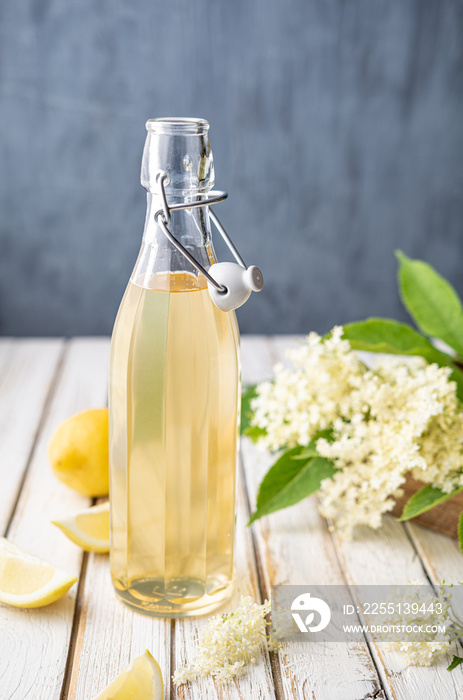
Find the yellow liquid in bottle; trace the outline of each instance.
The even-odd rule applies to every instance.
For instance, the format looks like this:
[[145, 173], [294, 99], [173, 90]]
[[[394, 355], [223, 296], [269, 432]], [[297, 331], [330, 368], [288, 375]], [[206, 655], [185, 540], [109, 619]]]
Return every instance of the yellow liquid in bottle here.
[[118, 594], [128, 604], [153, 615], [183, 617], [209, 612], [230, 596], [233, 572], [233, 542], [235, 518], [235, 480], [238, 424], [239, 368], [239, 334], [234, 312], [224, 313], [214, 306], [204, 282], [187, 273], [161, 273], [153, 277], [148, 288], [130, 282], [118, 313], [112, 339], [110, 374], [110, 484], [111, 506], [111, 575]]

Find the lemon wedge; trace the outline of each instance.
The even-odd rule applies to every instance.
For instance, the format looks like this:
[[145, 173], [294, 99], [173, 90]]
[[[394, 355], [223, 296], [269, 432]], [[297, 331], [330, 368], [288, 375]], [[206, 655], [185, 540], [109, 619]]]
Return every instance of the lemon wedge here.
[[110, 544], [109, 539], [109, 503], [107, 502], [75, 513], [65, 518], [52, 521], [54, 525], [61, 529], [64, 534], [73, 542], [86, 551], [103, 553], [109, 551]]
[[158, 664], [147, 649], [143, 654], [134, 659], [130, 665], [116, 677], [114, 681], [107, 686], [93, 700], [162, 700], [164, 696], [164, 688], [161, 670]]
[[62, 570], [56, 568], [51, 564], [19, 548], [5, 538], [0, 537], [0, 602], [13, 606], [25, 608], [43, 607], [61, 598], [78, 579]]

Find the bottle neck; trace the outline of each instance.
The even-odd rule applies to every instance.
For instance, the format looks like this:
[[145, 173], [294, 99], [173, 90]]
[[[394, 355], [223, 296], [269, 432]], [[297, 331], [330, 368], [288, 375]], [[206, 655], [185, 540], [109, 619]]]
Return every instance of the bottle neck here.
[[[141, 181], [147, 192], [147, 210], [141, 251], [132, 278], [138, 284], [153, 288], [153, 278], [172, 273], [180, 273], [193, 284], [204, 286], [205, 281], [181, 251], [172, 244], [156, 220], [156, 213], [163, 210], [158, 174], [165, 173], [167, 177], [163, 180], [167, 202], [171, 204], [193, 201], [205, 196], [214, 184], [214, 170], [213, 159], [208, 137], [209, 123], [203, 119], [164, 118], [147, 121], [147, 135], [142, 160]], [[211, 240], [209, 216], [207, 207], [198, 207], [193, 209], [172, 211], [170, 215], [169, 231], [206, 270], [216, 261]]]
[[142, 160], [141, 175], [141, 183], [146, 190], [154, 194], [158, 191], [157, 174], [161, 171], [165, 172], [168, 177], [165, 185], [167, 196], [199, 195], [207, 193], [214, 185], [215, 179], [213, 157], [208, 137], [209, 123], [202, 119], [173, 119], [156, 119], [150, 120], [146, 123], [147, 133]]
[[[155, 280], [156, 276], [165, 278], [166, 273], [182, 273], [187, 281], [187, 288], [205, 287], [205, 280], [184, 256], [168, 239], [161, 227], [156, 221], [156, 213], [162, 209], [162, 201], [160, 195], [147, 192], [147, 208], [141, 250], [131, 279], [141, 286], [148, 288], [159, 288]], [[172, 211], [169, 229], [172, 234], [206, 270], [217, 261], [212, 243], [209, 217], [207, 207], [196, 207], [189, 210]], [[184, 202], [186, 198], [169, 195], [168, 203]]]

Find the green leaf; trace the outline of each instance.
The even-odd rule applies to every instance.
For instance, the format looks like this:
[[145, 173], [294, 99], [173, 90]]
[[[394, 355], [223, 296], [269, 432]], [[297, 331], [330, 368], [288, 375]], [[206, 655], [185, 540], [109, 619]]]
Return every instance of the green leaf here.
[[318, 453], [315, 446], [311, 446], [311, 442], [310, 445], [306, 447], [298, 454], [290, 458], [296, 460], [308, 460], [318, 456]]
[[428, 264], [419, 260], [412, 260], [400, 251], [396, 251], [399, 262], [398, 282], [402, 301], [420, 329], [426, 334], [440, 338], [457, 351], [458, 355], [463, 356], [463, 309], [461, 301], [454, 288]]
[[458, 528], [458, 536], [460, 548], [463, 554], [463, 512], [462, 512], [459, 517]]
[[251, 426], [241, 431], [241, 433], [249, 437], [254, 443], [258, 442], [259, 438], [266, 435], [266, 430], [257, 426]]
[[251, 426], [251, 422], [253, 414], [251, 407], [251, 400], [257, 396], [257, 385], [250, 385], [242, 392], [241, 403], [241, 433], [245, 433]]
[[372, 318], [363, 321], [345, 324], [343, 337], [347, 339], [353, 349], [375, 352], [404, 355], [416, 355], [424, 357], [430, 363], [434, 362], [441, 366], [448, 366], [452, 368], [451, 380], [455, 381], [457, 385], [457, 394], [460, 400], [463, 400], [463, 372], [456, 366], [452, 357], [436, 349], [429, 340], [409, 326], [390, 319]]
[[447, 668], [448, 671], [451, 671], [457, 667], [462, 663], [463, 663], [463, 658], [454, 655], [453, 659], [451, 663]]
[[431, 344], [429, 340], [409, 326], [390, 319], [372, 318], [363, 321], [345, 324], [343, 337], [349, 341], [352, 348], [358, 350], [405, 355], [420, 355], [424, 357], [430, 362], [434, 362], [447, 364], [452, 361], [451, 357], [439, 351]]
[[284, 452], [266, 474], [260, 486], [257, 499], [256, 510], [250, 518], [249, 524], [267, 514], [295, 504], [319, 489], [322, 480], [326, 478], [332, 478], [336, 470], [332, 462], [321, 457], [310, 458], [306, 461], [292, 459], [304, 449], [299, 446]]
[[428, 484], [410, 498], [405, 506], [399, 521], [404, 521], [417, 516], [429, 510], [434, 507], [443, 503], [453, 496], [463, 491], [463, 487], [458, 488], [449, 493], [445, 493], [439, 489]]

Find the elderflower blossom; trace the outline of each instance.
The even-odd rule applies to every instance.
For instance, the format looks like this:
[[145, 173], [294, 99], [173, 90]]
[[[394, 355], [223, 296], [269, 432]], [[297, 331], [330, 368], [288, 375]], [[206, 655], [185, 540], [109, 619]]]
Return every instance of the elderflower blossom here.
[[334, 461], [337, 470], [332, 479], [323, 479], [319, 493], [320, 512], [329, 519], [344, 538], [350, 538], [356, 525], [380, 526], [382, 514], [392, 509], [396, 499], [403, 494], [401, 488], [409, 471], [415, 478], [448, 492], [463, 484], [463, 414], [456, 396], [456, 384], [449, 380], [451, 369], [427, 363], [423, 358], [415, 357], [406, 361], [396, 358], [377, 360], [374, 369], [368, 369], [342, 337], [343, 329], [337, 326], [326, 341], [314, 332], [309, 335], [305, 344], [287, 354], [295, 369], [276, 365], [274, 381], [259, 385], [256, 398], [252, 402], [253, 424], [266, 430], [260, 442], [271, 451], [308, 444], [320, 430], [332, 429], [332, 440], [319, 439], [316, 444], [319, 455]]
[[293, 447], [297, 445], [307, 445], [317, 432], [329, 428], [339, 416], [350, 417], [349, 397], [351, 393], [360, 383], [366, 369], [355, 353], [351, 351], [349, 342], [342, 339], [343, 328], [333, 328], [332, 337], [324, 341], [314, 332], [307, 337], [307, 343], [287, 353], [294, 366], [294, 370], [285, 368], [281, 363], [275, 367], [275, 378], [273, 382], [262, 382], [257, 389], [258, 395], [251, 403], [254, 413], [253, 424], [266, 430], [266, 435], [261, 438], [262, 445], [273, 451], [286, 447]]
[[[439, 657], [446, 655], [452, 644], [453, 621], [450, 615], [452, 611], [451, 604], [451, 595], [442, 585], [436, 598], [427, 587], [415, 584], [404, 594], [403, 588], [394, 590], [389, 600], [394, 603], [393, 608], [396, 612], [392, 615], [388, 615], [381, 620], [382, 624], [398, 626], [413, 630], [402, 633], [395, 641], [385, 643], [388, 649], [400, 652], [406, 659], [408, 665], [429, 666]], [[413, 614], [401, 614], [398, 610], [397, 601], [399, 597], [402, 604], [401, 610], [418, 610]], [[433, 628], [426, 634], [419, 628]]]
[[247, 664], [256, 662], [265, 644], [269, 650], [277, 647], [269, 642], [266, 633], [266, 615], [271, 611], [270, 601], [265, 601], [263, 605], [253, 603], [251, 597], [242, 596], [237, 611], [212, 617], [209, 622], [209, 626], [199, 639], [195, 659], [186, 666], [176, 671], [173, 677], [174, 682], [177, 686], [197, 678], [210, 675], [220, 681], [227, 681], [233, 678], [244, 674]]

